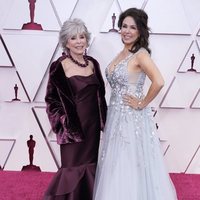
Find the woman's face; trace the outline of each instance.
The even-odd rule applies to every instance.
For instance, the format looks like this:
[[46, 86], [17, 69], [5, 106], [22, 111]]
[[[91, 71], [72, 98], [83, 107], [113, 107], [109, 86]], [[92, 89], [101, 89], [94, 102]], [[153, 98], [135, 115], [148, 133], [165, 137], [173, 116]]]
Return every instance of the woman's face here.
[[70, 51], [70, 53], [78, 55], [82, 54], [83, 55], [85, 51], [85, 50], [87, 47], [87, 42], [85, 34], [81, 34], [77, 33], [79, 34], [75, 35], [68, 39], [66, 46]]
[[121, 37], [124, 44], [129, 47], [129, 46], [132, 47], [132, 46], [138, 38], [139, 36], [139, 31], [136, 24], [134, 19], [132, 17], [128, 16], [123, 20], [121, 30]]

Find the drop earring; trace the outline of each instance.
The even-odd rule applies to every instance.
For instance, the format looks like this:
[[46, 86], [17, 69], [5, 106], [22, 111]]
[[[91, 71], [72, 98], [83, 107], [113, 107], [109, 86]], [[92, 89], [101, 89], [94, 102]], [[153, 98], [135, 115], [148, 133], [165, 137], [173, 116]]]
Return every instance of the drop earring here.
[[87, 49], [85, 49], [85, 51], [84, 55], [87, 56]]

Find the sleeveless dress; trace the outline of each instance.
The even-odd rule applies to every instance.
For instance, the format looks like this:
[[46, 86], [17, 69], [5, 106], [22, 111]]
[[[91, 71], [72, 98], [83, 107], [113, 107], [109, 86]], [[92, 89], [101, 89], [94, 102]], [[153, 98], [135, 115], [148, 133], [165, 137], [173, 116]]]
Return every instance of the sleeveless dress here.
[[61, 157], [61, 167], [56, 174], [51, 183], [45, 195], [45, 200], [92, 200], [93, 189], [94, 183], [94, 179], [96, 168], [100, 136], [100, 126], [99, 111], [98, 104], [97, 93], [99, 86], [99, 82], [95, 74], [88, 76], [78, 76], [78, 75], [68, 78], [71, 86], [76, 106], [77, 113], [80, 119], [81, 125], [85, 138], [84, 142], [69, 144], [64, 144], [60, 145]]
[[143, 98], [143, 87], [146, 75], [142, 72], [138, 72], [134, 74], [128, 74], [128, 62], [136, 54], [129, 54], [129, 56], [118, 64], [112, 72], [109, 71], [109, 65], [106, 69], [106, 76], [112, 90], [107, 115], [107, 119], [104, 132], [102, 137], [95, 182], [93, 200], [173, 200], [177, 199], [175, 189], [165, 168], [163, 157], [158, 137], [156, 133], [156, 129], [155, 124], [152, 119], [152, 112], [150, 107], [147, 107], [141, 110], [136, 110], [124, 104], [122, 98], [124, 94], [129, 94], [139, 98]]

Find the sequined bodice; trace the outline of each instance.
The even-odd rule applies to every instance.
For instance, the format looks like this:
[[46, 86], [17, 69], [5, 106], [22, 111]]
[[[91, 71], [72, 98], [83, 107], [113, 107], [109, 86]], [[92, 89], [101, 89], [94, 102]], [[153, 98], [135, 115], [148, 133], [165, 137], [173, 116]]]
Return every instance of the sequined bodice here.
[[110, 102], [110, 106], [115, 105], [120, 109], [128, 109], [128, 106], [123, 105], [123, 101], [122, 98], [124, 94], [129, 94], [134, 96], [138, 98], [142, 98], [143, 96], [143, 88], [146, 76], [144, 72], [138, 72], [131, 74], [128, 71], [128, 61], [135, 55], [130, 53], [128, 57], [127, 57], [118, 64], [113, 71], [110, 72], [109, 67], [109, 65], [106, 69], [106, 77], [112, 89], [111, 94]]

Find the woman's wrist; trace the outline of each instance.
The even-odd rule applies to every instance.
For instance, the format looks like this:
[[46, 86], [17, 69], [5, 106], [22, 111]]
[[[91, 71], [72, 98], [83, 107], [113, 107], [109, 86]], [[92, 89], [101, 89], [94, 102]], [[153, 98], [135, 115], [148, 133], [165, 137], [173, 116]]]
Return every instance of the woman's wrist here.
[[139, 100], [137, 104], [137, 110], [141, 110], [143, 107], [143, 101], [141, 100]]

